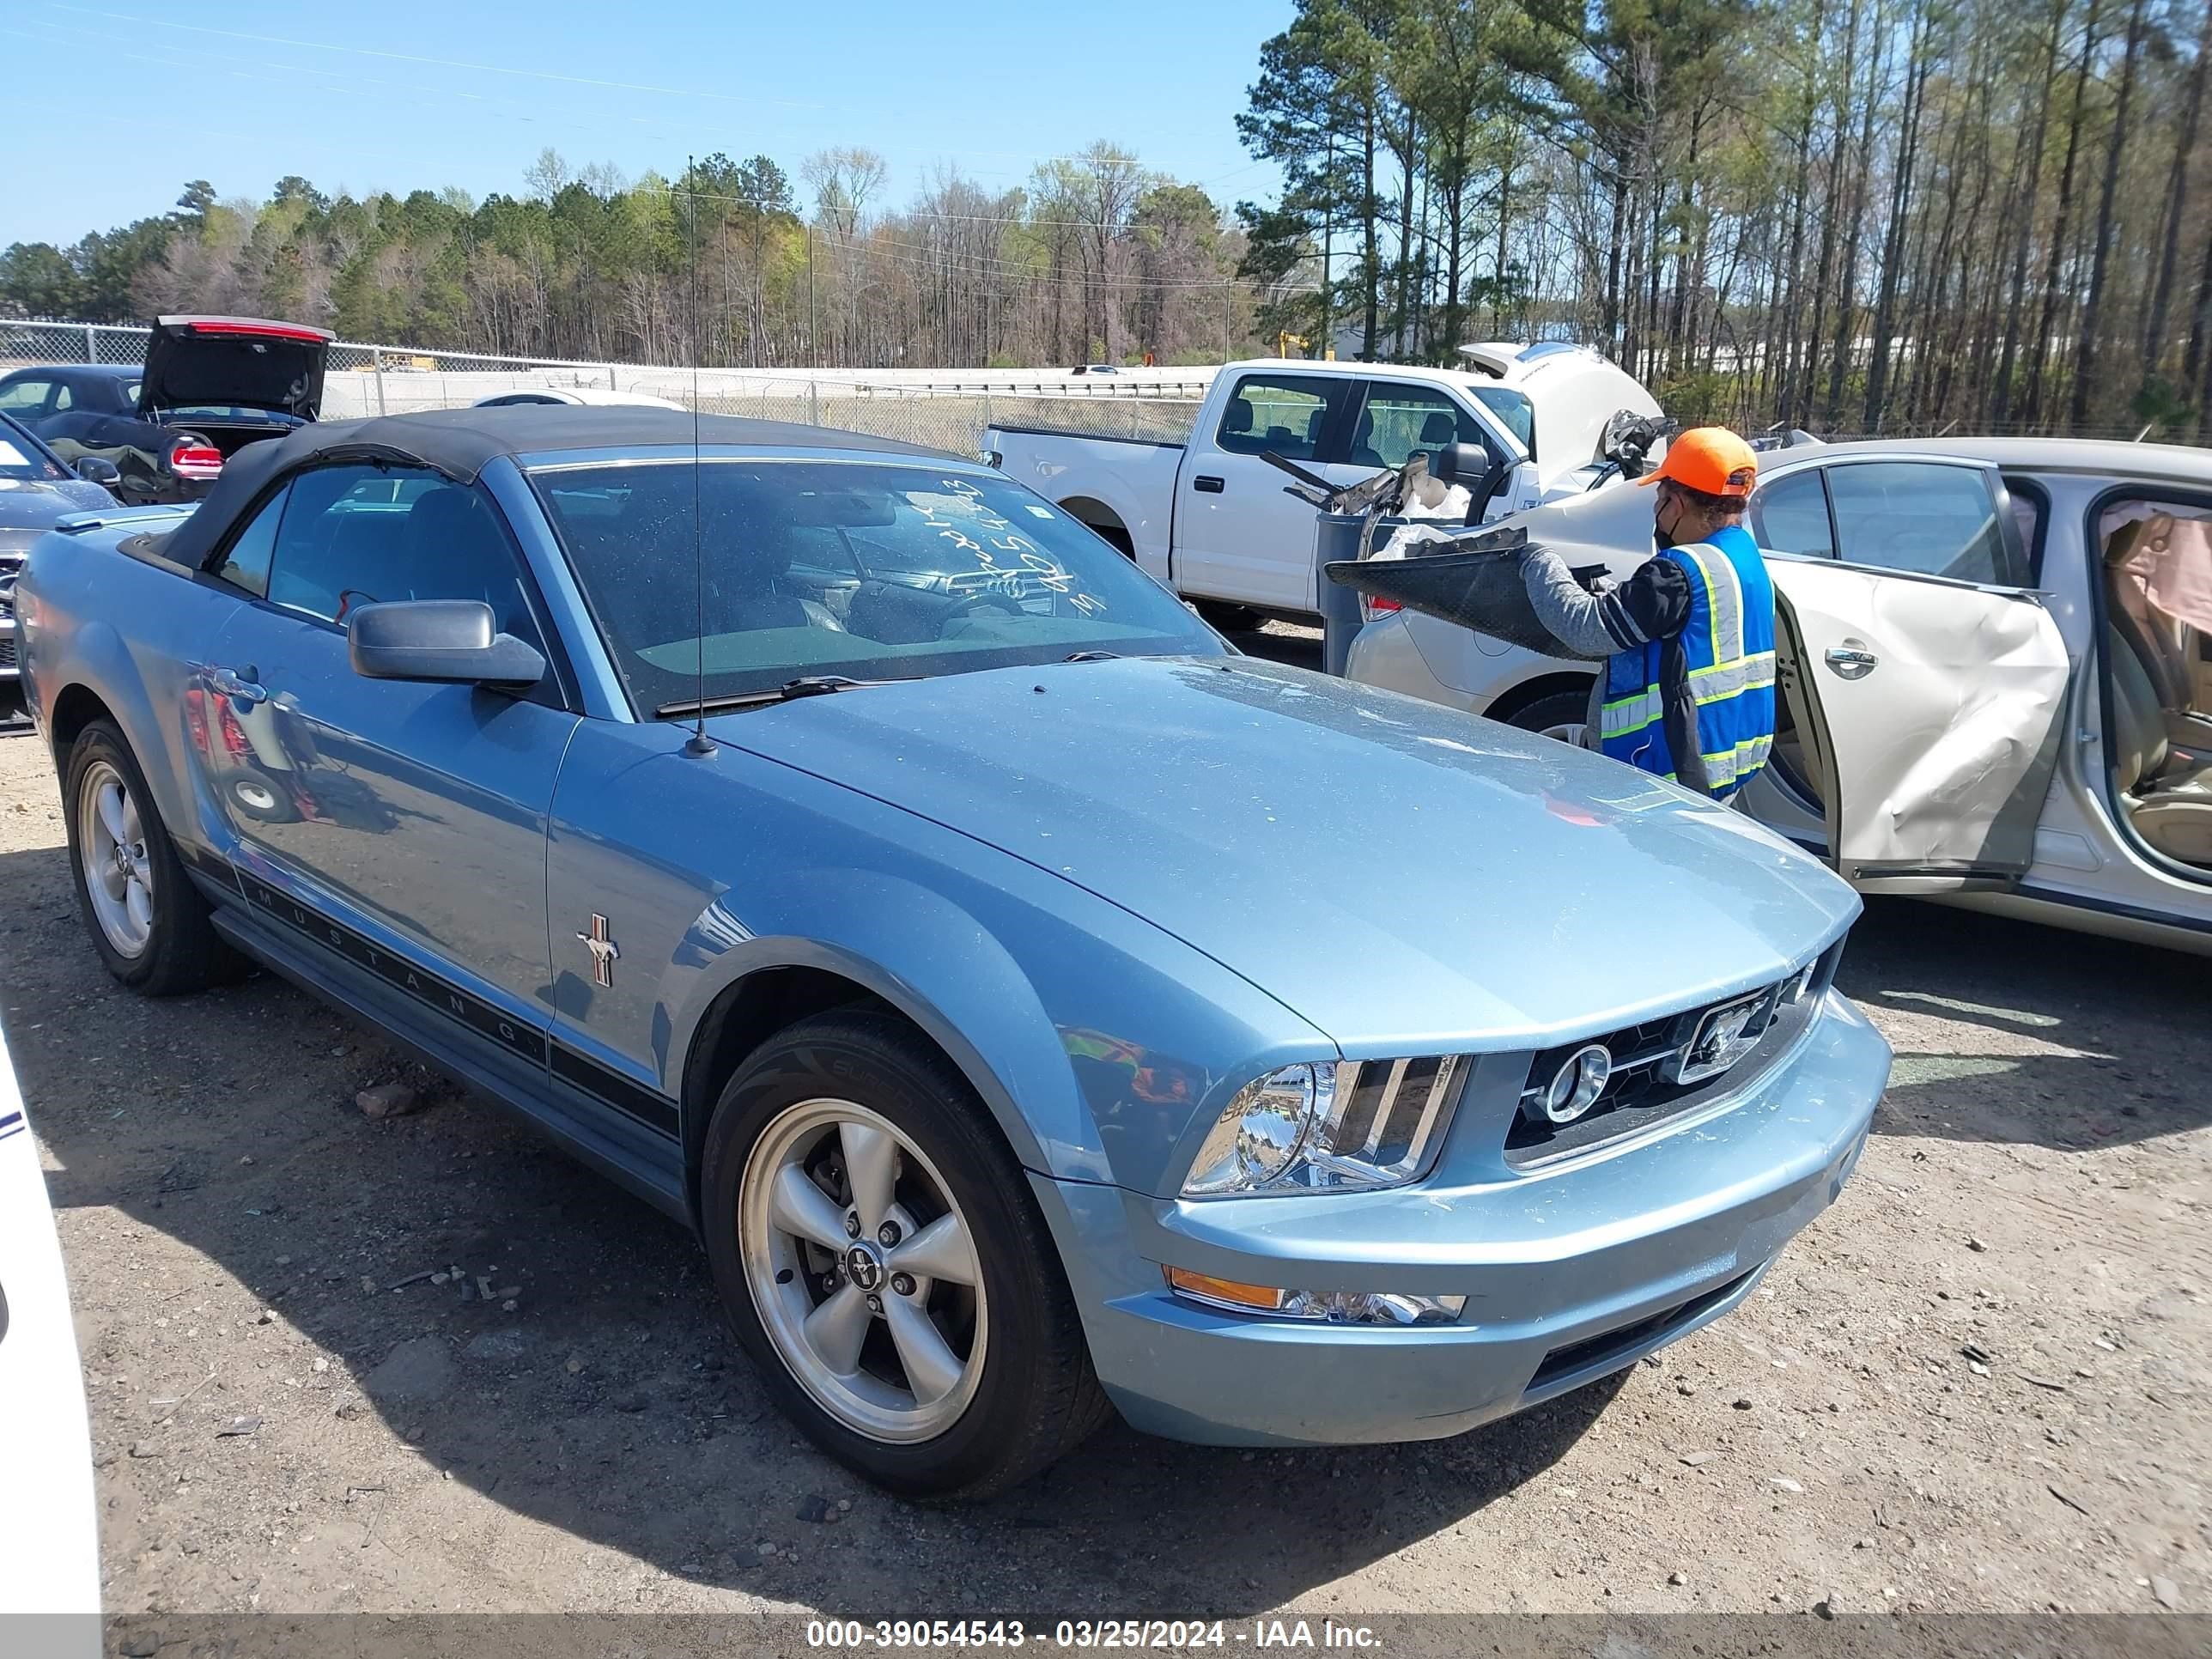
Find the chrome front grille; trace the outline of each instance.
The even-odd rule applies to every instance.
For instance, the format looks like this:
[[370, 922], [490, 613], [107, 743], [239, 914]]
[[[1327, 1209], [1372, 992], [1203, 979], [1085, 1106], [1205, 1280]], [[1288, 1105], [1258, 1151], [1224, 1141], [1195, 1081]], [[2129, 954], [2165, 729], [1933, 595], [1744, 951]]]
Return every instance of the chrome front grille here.
[[1343, 1103], [1329, 1126], [1324, 1155], [1351, 1158], [1401, 1180], [1418, 1172], [1433, 1143], [1437, 1130], [1452, 1101], [1452, 1087], [1460, 1069], [1458, 1056], [1339, 1062], [1335, 1078], [1336, 1097]]
[[[1833, 978], [1844, 943], [1840, 939], [1813, 962], [1765, 988], [1543, 1050], [1531, 1062], [1505, 1146], [1506, 1160], [1516, 1168], [1534, 1165], [1635, 1133], [1748, 1085], [1794, 1042]], [[1604, 1086], [1587, 1109], [1566, 1123], [1553, 1122], [1544, 1115], [1543, 1102], [1562, 1068], [1593, 1046], [1603, 1048], [1611, 1066]], [[1749, 1015], [1735, 1052], [1710, 1052], [1699, 1039], [1712, 1033], [1715, 1020], [1736, 1010], [1749, 1004]]]

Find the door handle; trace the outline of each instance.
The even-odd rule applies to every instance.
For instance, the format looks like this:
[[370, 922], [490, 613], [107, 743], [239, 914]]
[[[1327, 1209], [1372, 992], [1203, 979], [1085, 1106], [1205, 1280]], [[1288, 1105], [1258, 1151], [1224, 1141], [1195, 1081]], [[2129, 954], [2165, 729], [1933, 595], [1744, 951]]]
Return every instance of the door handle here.
[[1194, 477], [1193, 485], [1194, 490], [1200, 493], [1223, 494], [1225, 487], [1224, 477], [1210, 475], [1199, 475]]
[[217, 667], [210, 674], [210, 683], [218, 693], [243, 706], [250, 707], [264, 702], [268, 696], [264, 688], [254, 680], [258, 670], [249, 666], [241, 673], [227, 667]]
[[1879, 665], [1879, 657], [1865, 647], [1863, 641], [1847, 638], [1840, 646], [1828, 649], [1825, 653], [1825, 660], [1832, 672], [1847, 681], [1855, 681], [1864, 678]]

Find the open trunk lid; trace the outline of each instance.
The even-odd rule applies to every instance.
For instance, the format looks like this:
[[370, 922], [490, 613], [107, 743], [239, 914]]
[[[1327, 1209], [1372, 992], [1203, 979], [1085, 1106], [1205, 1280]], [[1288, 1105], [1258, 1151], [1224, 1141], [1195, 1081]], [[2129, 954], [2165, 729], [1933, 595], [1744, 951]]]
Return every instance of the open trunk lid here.
[[197, 426], [230, 412], [261, 411], [304, 422], [318, 419], [329, 345], [334, 337], [325, 331], [296, 324], [224, 316], [180, 315], [159, 318], [149, 337], [137, 408], [142, 417], [189, 421]]

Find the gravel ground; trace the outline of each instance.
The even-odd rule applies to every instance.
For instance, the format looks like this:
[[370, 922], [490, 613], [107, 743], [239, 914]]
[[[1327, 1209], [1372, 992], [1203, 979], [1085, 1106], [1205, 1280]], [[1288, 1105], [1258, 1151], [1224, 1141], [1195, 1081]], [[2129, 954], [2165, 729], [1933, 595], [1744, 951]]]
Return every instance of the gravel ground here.
[[[980, 1509], [933, 1510], [883, 1498], [799, 1443], [722, 1331], [696, 1248], [680, 1230], [563, 1158], [493, 1108], [409, 1070], [384, 1043], [270, 977], [193, 1000], [150, 1004], [114, 988], [79, 929], [52, 772], [35, 738], [0, 740], [0, 927], [6, 933], [5, 1016], [71, 1267], [98, 1469], [110, 1611], [655, 1611], [1223, 1615], [1407, 1610], [2212, 1610], [2208, 1403], [2208, 1031], [2204, 963], [1903, 902], [1875, 903], [1857, 933], [1843, 981], [1897, 1046], [1897, 1075], [1856, 1179], [1740, 1311], [1613, 1382], [1457, 1440], [1385, 1449], [1254, 1454], [1181, 1448], [1114, 1427], [1039, 1481]], [[398, 1079], [427, 1091], [422, 1115], [371, 1121], [356, 1091]]]

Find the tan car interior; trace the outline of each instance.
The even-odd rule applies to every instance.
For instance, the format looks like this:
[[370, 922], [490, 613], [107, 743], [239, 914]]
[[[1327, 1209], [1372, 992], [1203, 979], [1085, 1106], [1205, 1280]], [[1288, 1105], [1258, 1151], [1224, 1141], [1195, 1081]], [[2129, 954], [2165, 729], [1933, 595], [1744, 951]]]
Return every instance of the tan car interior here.
[[2111, 700], [2112, 786], [2119, 806], [2133, 832], [2154, 852], [2201, 870], [2212, 871], [2212, 520], [2162, 511], [2109, 527], [2104, 539], [2106, 624], [2106, 680]]

